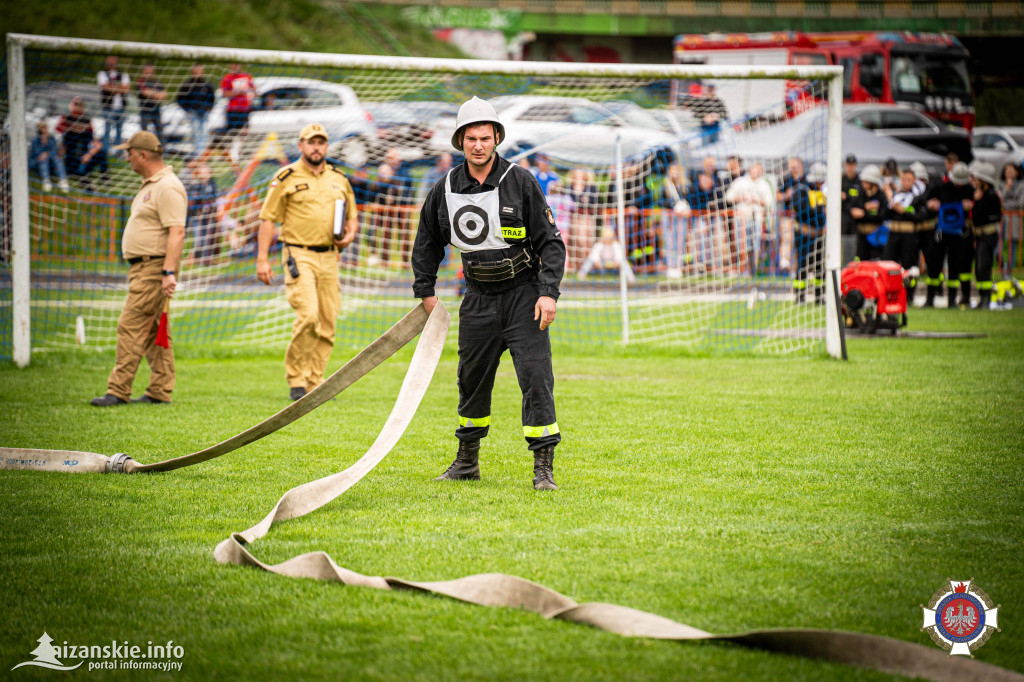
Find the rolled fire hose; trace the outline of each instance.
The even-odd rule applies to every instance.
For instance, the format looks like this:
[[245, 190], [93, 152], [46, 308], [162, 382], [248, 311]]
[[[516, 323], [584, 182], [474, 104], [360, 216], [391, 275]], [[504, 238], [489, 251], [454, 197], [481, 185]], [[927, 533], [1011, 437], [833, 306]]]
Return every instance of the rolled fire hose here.
[[942, 682], [1024, 682], [1023, 674], [974, 660], [947, 656], [942, 650], [886, 637], [853, 632], [816, 629], [770, 629], [723, 635], [716, 635], [655, 614], [607, 603], [577, 603], [569, 597], [536, 583], [508, 574], [479, 574], [441, 582], [417, 582], [388, 577], [367, 576], [337, 565], [324, 551], [303, 554], [276, 565], [263, 564], [244, 547], [267, 534], [275, 523], [309, 514], [334, 500], [368, 474], [391, 450], [403, 434], [425, 394], [441, 354], [450, 318], [440, 302], [429, 317], [420, 305], [308, 395], [267, 420], [215, 446], [194, 454], [144, 466], [122, 454], [109, 458], [97, 454], [68, 451], [0, 449], [5, 468], [90, 472], [122, 471], [126, 473], [170, 470], [213, 459], [269, 434], [308, 413], [363, 376], [423, 331], [392, 412], [374, 443], [358, 461], [345, 470], [288, 490], [264, 519], [244, 532], [234, 533], [214, 549], [216, 561], [248, 566], [285, 576], [337, 581], [347, 585], [389, 589], [417, 590], [483, 606], [509, 607], [532, 611], [548, 619], [560, 619], [603, 629], [623, 636], [682, 641], [719, 641]]

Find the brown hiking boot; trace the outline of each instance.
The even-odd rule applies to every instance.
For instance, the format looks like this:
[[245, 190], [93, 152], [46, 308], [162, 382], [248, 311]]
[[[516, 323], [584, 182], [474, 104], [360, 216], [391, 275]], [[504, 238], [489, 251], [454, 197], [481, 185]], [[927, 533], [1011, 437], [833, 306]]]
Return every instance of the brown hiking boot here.
[[433, 480], [480, 480], [480, 472], [478, 460], [480, 440], [461, 441], [454, 461], [445, 472]]
[[535, 490], [558, 490], [558, 487], [553, 480], [553, 467], [554, 447], [550, 446], [539, 449], [534, 452], [534, 477], [533, 482]]

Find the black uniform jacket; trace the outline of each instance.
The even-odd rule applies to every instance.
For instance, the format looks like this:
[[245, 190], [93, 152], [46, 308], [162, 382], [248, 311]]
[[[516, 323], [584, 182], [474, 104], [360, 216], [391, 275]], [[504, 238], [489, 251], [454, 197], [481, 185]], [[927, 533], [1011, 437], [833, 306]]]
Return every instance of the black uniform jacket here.
[[[535, 259], [539, 257], [539, 295], [558, 299], [566, 258], [566, 250], [538, 182], [528, 170], [515, 165], [499, 186], [499, 180], [511, 164], [495, 154], [493, 166], [484, 183], [478, 183], [469, 173], [465, 162], [451, 173], [451, 191], [458, 194], [476, 194], [498, 188], [500, 218], [502, 227], [526, 227], [523, 239], [504, 238], [510, 247], [505, 249], [476, 251], [471, 254], [473, 262], [499, 261], [517, 252], [521, 245], [528, 245]], [[450, 243], [451, 231], [445, 194], [445, 176], [441, 177], [428, 194], [422, 208], [412, 256], [412, 266], [414, 274], [413, 293], [418, 298], [433, 296], [438, 268], [444, 256], [446, 245]]]
[[[885, 194], [879, 189], [874, 194], [869, 196], [862, 186], [860, 193], [851, 203], [851, 208], [859, 208], [865, 211], [864, 217], [859, 218], [855, 218], [856, 223], [861, 224], [870, 224], [879, 225], [884, 222], [889, 218], [888, 200]], [[865, 205], [876, 200], [880, 205], [875, 209], [870, 209]]]
[[971, 214], [973, 225], [980, 226], [995, 223], [1000, 223], [1002, 220], [1002, 203], [1000, 198], [994, 189], [988, 188], [979, 200], [975, 201]]

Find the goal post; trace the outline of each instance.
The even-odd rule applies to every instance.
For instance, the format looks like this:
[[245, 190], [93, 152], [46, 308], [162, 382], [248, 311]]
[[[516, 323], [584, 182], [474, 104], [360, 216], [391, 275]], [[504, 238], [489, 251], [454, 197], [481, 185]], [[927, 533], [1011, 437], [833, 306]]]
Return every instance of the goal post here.
[[[265, 287], [254, 279], [255, 227], [266, 188], [280, 164], [297, 159], [297, 130], [307, 122], [323, 122], [331, 134], [330, 156], [353, 182], [361, 209], [357, 242], [339, 258], [343, 304], [338, 323], [338, 342], [355, 346], [382, 332], [411, 300], [410, 250], [425, 192], [453, 150], [448, 143], [457, 106], [474, 94], [495, 101], [509, 137], [497, 150], [506, 158], [532, 166], [545, 188], [569, 253], [553, 340], [584, 344], [637, 343], [772, 354], [840, 352], [840, 321], [833, 289], [841, 263], [840, 226], [842, 68], [830, 66], [737, 66], [582, 64], [342, 55], [141, 43], [8, 34], [6, 134], [4, 238], [0, 246], [0, 307], [9, 324], [0, 325], [0, 354], [27, 365], [31, 351], [81, 346], [110, 349], [126, 280], [119, 238], [138, 179], [111, 149], [96, 168], [68, 167], [69, 190], [42, 178], [25, 153], [38, 125], [45, 122], [66, 147], [66, 133], [57, 129], [72, 97], [83, 101], [97, 140], [106, 126], [95, 78], [107, 55], [116, 55], [134, 85], [147, 64], [167, 94], [159, 114], [168, 161], [190, 188], [190, 219], [181, 283], [170, 312], [176, 344], [284, 345], [292, 317], [281, 286]], [[791, 155], [824, 169], [825, 225], [820, 238], [801, 238], [801, 227], [782, 198], [752, 208], [731, 193], [726, 163], [760, 168], [773, 190], [781, 190]], [[254, 75], [259, 88], [248, 124], [239, 135], [224, 132], [225, 100], [219, 93], [205, 123], [197, 125], [174, 99], [197, 63], [215, 88], [233, 62]], [[716, 89], [743, 88], [758, 116], [705, 113]], [[458, 255], [450, 251], [439, 274], [438, 293], [456, 299], [463, 289]], [[755, 151], [752, 143], [782, 130], [799, 131], [790, 149]], [[619, 245], [621, 264], [588, 261], [607, 231]], [[125, 138], [144, 123], [133, 84], [121, 133]], [[807, 113], [801, 113], [786, 99], [799, 83]], [[823, 270], [804, 269], [803, 262], [824, 264]], [[702, 172], [714, 182], [703, 192]], [[200, 129], [212, 141], [198, 144]]]

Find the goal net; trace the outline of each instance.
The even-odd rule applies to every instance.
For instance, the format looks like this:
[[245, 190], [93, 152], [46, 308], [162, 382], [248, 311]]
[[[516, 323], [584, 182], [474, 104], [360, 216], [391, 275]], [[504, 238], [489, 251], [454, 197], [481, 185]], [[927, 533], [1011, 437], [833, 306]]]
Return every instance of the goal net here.
[[[839, 160], [838, 114], [841, 70], [834, 67], [723, 67], [567, 64], [373, 57], [245, 50], [9, 35], [2, 113], [6, 122], [0, 157], [0, 356], [25, 364], [30, 349], [111, 348], [128, 281], [119, 241], [140, 181], [113, 146], [143, 128], [156, 132], [189, 194], [189, 215], [178, 291], [169, 310], [174, 344], [260, 346], [288, 343], [293, 316], [284, 296], [279, 244], [271, 249], [276, 283], [266, 287], [254, 277], [258, 214], [270, 180], [282, 165], [298, 159], [297, 132], [309, 122], [322, 123], [330, 135], [329, 159], [343, 170], [355, 188], [359, 212], [359, 237], [339, 258], [343, 305], [337, 323], [338, 344], [358, 346], [377, 336], [413, 304], [409, 261], [421, 205], [431, 186], [462, 157], [449, 145], [458, 106], [475, 95], [493, 102], [508, 133], [498, 153], [531, 168], [543, 187], [568, 251], [554, 340], [580, 344], [638, 343], [705, 351], [736, 350], [759, 353], [837, 353], [839, 332], [830, 274], [839, 269], [838, 196]], [[438, 293], [452, 308], [464, 289], [459, 255], [451, 249], [439, 272]], [[253, 76], [255, 94], [241, 103], [224, 98], [220, 85], [238, 72]], [[99, 83], [126, 83], [122, 93], [104, 93]], [[724, 105], [739, 96], [748, 102], [741, 113]], [[227, 111], [247, 109], [243, 127]], [[197, 78], [211, 87], [202, 97]]]

